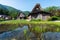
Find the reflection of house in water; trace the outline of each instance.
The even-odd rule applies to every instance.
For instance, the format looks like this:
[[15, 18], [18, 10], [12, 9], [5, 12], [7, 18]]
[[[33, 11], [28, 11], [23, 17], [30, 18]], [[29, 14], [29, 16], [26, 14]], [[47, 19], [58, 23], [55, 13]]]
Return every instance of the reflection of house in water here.
[[47, 20], [49, 17], [50, 19], [51, 13], [43, 11], [44, 10], [41, 10], [40, 4], [36, 4], [36, 5], [28, 16], [29, 19], [36, 19]]
[[17, 19], [26, 19], [26, 17], [24, 13], [22, 11], [20, 14], [19, 12]]

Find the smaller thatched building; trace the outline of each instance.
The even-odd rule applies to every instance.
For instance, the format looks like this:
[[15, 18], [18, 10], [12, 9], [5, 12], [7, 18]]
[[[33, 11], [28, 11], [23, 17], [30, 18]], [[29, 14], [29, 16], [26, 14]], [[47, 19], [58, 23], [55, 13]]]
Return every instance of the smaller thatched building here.
[[17, 19], [26, 19], [26, 17], [24, 13], [22, 11], [20, 14], [19, 12]]
[[7, 15], [1, 14], [0, 15], [0, 21], [2, 19], [7, 20], [11, 20], [12, 18], [12, 17]]

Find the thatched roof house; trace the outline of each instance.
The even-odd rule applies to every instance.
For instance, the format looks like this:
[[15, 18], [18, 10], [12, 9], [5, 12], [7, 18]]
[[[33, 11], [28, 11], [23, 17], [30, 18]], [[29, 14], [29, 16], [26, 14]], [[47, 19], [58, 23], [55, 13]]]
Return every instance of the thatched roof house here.
[[0, 14], [0, 19], [3, 18], [1, 19], [7, 20], [11, 20], [13, 18], [11, 16]]
[[26, 17], [24, 13], [22, 12], [21, 11], [18, 15], [17, 19], [26, 19]]
[[36, 19], [47, 20], [49, 17], [50, 19], [51, 13], [43, 11], [40, 5], [41, 4], [36, 4], [32, 11], [31, 12], [28, 16], [29, 19]]

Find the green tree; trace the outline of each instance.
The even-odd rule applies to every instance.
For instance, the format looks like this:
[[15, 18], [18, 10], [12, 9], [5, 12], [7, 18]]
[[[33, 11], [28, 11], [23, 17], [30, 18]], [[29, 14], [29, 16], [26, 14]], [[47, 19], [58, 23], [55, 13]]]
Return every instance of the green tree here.
[[50, 7], [48, 7], [44, 9], [44, 11], [51, 12], [53, 14], [51, 15], [58, 16], [59, 12], [58, 14], [58, 9], [59, 11], [60, 7], [52, 6]]

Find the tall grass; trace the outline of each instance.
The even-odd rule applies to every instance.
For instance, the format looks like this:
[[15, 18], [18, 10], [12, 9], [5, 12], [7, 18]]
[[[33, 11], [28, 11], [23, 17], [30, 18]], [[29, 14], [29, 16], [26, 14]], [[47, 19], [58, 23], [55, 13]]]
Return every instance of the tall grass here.
[[[8, 28], [8, 29], [10, 28], [10, 29], [14, 29], [17, 28], [18, 26], [24, 26], [25, 25], [29, 26], [30, 30], [35, 30], [36, 32], [41, 32], [41, 29], [43, 32], [47, 32], [47, 31], [56, 31], [56, 32], [60, 32], [60, 22], [53, 22], [53, 21], [26, 21], [26, 20], [10, 20], [10, 21], [2, 21], [2, 22], [0, 22], [0, 28], [2, 28], [3, 29], [3, 27], [5, 28]], [[32, 29], [33, 26], [33, 29]], [[2, 27], [3, 26], [3, 27]], [[5, 26], [5, 27], [4, 26]], [[10, 27], [9, 27], [10, 26]]]

